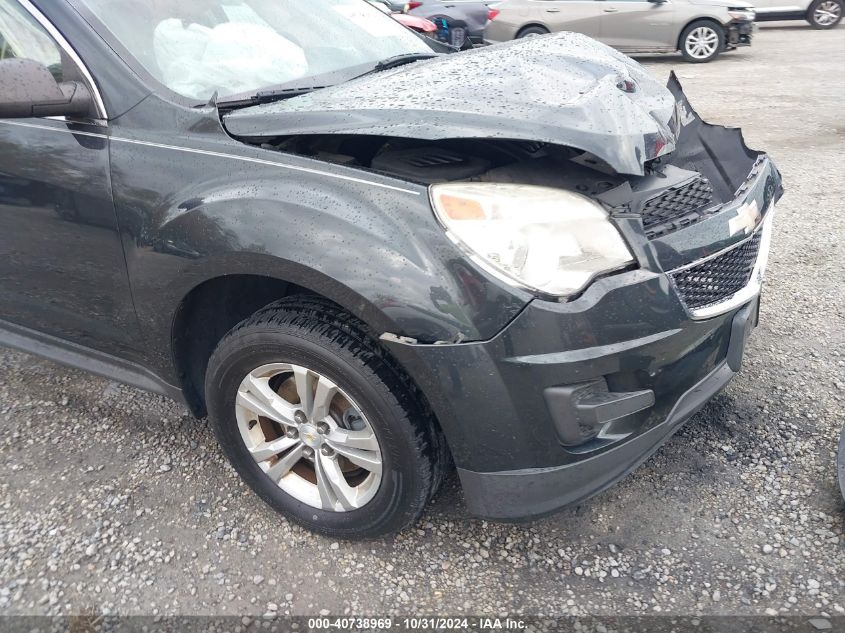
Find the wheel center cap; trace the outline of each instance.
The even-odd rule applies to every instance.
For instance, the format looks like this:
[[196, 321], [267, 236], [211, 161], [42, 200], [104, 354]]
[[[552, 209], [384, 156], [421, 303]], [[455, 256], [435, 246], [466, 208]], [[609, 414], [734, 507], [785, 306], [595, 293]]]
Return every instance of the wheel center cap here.
[[299, 434], [301, 439], [304, 444], [310, 447], [315, 448], [319, 447], [321, 443], [321, 437], [317, 429], [313, 426], [309, 424], [304, 424], [299, 427]]

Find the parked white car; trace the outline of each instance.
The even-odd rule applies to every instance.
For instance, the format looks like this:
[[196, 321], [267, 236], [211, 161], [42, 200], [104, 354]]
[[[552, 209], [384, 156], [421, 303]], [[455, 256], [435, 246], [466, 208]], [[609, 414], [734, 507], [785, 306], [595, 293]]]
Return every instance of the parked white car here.
[[813, 28], [822, 29], [831, 29], [839, 24], [845, 12], [845, 0], [755, 0], [754, 4], [757, 12], [757, 21], [788, 20], [796, 19], [801, 20], [807, 20]]

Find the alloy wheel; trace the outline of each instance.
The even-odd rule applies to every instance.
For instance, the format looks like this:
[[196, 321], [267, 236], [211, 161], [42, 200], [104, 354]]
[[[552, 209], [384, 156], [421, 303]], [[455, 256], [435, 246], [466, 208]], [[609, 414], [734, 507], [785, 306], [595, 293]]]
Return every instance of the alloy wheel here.
[[829, 26], [835, 24], [841, 18], [842, 10], [842, 6], [835, 0], [825, 0], [818, 5], [814, 11], [813, 18], [816, 23], [821, 26]]
[[706, 26], [698, 26], [689, 33], [686, 39], [685, 45], [686, 51], [690, 56], [696, 59], [706, 59], [713, 56], [717, 52], [719, 45], [719, 37], [716, 31], [712, 27]]
[[327, 511], [344, 512], [363, 507], [375, 496], [382, 479], [382, 452], [374, 431], [363, 412], [343, 390], [324, 375], [303, 366], [282, 363], [259, 366], [243, 379], [238, 390], [235, 408], [240, 435], [253, 458], [264, 473], [285, 492], [302, 503]]

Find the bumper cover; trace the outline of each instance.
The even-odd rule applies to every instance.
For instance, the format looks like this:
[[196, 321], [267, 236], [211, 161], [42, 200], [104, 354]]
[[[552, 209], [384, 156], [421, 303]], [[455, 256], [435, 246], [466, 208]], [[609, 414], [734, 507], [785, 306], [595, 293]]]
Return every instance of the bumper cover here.
[[726, 46], [731, 47], [746, 46], [750, 46], [754, 30], [754, 22], [735, 22], [728, 25], [726, 36]]
[[551, 513], [564, 506], [584, 500], [604, 490], [632, 471], [649, 457], [689, 419], [728, 384], [740, 368], [745, 343], [750, 332], [757, 322], [759, 299], [755, 300], [736, 313], [731, 322], [731, 337], [725, 360], [679, 398], [664, 422], [629, 441], [609, 450], [575, 463], [552, 468], [526, 469], [504, 472], [481, 473], [458, 468], [468, 507], [475, 515], [500, 520], [514, 520], [532, 518]]

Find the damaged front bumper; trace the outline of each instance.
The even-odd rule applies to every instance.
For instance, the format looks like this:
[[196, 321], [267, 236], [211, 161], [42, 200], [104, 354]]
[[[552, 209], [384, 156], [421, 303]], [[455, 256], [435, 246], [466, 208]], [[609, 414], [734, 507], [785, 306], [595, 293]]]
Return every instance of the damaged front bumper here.
[[677, 98], [678, 148], [654, 167], [656, 179], [668, 183], [660, 194], [649, 177], [599, 196], [637, 257], [639, 268], [598, 279], [580, 296], [568, 302], [534, 299], [499, 335], [488, 341], [461, 344], [417, 345], [397, 340], [384, 342], [421, 387], [445, 432], [456, 463], [470, 511], [483, 517], [506, 520], [540, 516], [599, 492], [635, 468], [732, 379], [741, 366], [746, 340], [758, 320], [760, 296], [771, 237], [775, 203], [782, 193], [780, 176], [769, 157], [746, 148], [739, 131], [703, 123], [687, 102], [674, 78], [669, 87]]
[[754, 32], [756, 27], [754, 21], [736, 21], [728, 24], [726, 30], [726, 39], [725, 44], [727, 48], [733, 48], [743, 46], [750, 46]]
[[740, 368], [746, 339], [758, 320], [759, 295], [740, 308], [703, 321], [692, 320], [663, 275], [635, 271], [600, 281], [580, 299], [567, 304], [534, 301], [505, 331], [489, 342], [458, 345], [409, 345], [395, 342], [387, 344], [424, 391], [448, 437], [470, 510], [479, 516], [507, 520], [540, 516], [599, 492], [632, 470], [730, 381]]

